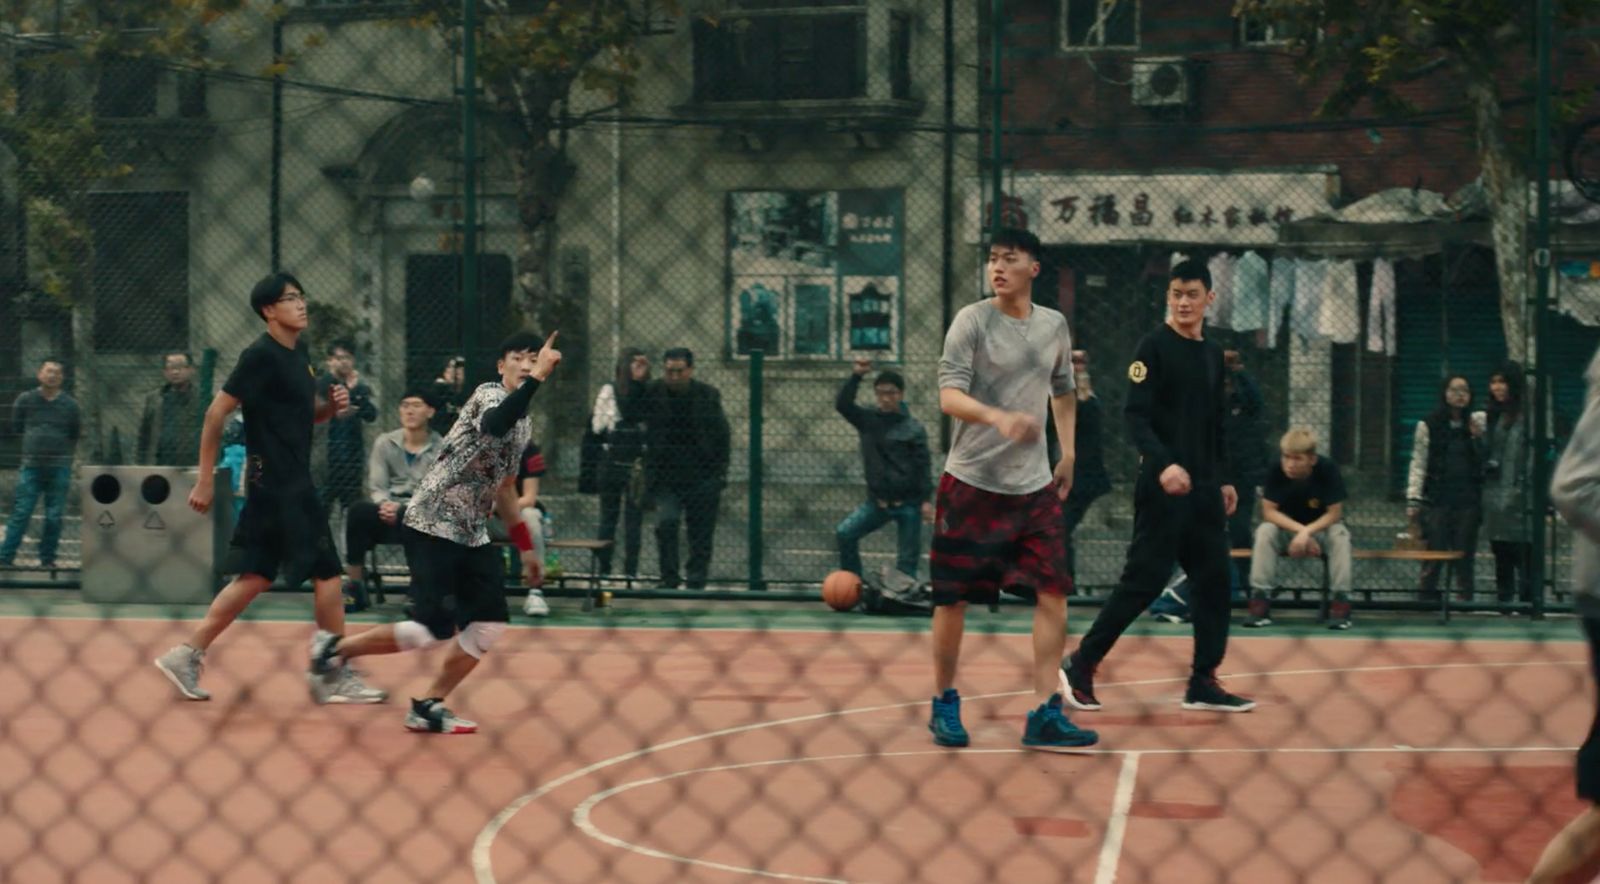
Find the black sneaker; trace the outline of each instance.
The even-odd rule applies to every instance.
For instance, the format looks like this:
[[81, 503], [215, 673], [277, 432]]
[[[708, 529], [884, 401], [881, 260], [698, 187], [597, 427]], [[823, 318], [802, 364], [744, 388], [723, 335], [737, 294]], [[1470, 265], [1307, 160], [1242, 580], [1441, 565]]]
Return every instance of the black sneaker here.
[[1252, 711], [1257, 704], [1252, 700], [1232, 694], [1223, 689], [1215, 677], [1191, 679], [1182, 704], [1182, 709], [1194, 711], [1210, 711], [1236, 713]]
[[1263, 628], [1273, 625], [1270, 616], [1270, 601], [1266, 598], [1250, 598], [1247, 604], [1247, 616], [1242, 625], [1247, 628]]
[[1329, 630], [1347, 630], [1352, 627], [1351, 612], [1351, 604], [1347, 601], [1335, 601], [1330, 606], [1330, 610], [1328, 626]]
[[1103, 706], [1094, 695], [1093, 676], [1093, 669], [1082, 664], [1075, 652], [1062, 663], [1059, 680], [1062, 697], [1075, 708], [1084, 711], [1099, 711]]

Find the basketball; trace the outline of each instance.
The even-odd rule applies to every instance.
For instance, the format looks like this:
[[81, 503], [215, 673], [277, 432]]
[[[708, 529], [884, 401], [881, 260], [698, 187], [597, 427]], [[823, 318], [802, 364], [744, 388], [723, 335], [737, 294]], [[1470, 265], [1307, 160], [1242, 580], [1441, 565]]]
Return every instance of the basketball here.
[[847, 611], [853, 609], [860, 601], [861, 580], [856, 574], [843, 570], [836, 570], [826, 577], [822, 585], [823, 600], [833, 609], [839, 611]]

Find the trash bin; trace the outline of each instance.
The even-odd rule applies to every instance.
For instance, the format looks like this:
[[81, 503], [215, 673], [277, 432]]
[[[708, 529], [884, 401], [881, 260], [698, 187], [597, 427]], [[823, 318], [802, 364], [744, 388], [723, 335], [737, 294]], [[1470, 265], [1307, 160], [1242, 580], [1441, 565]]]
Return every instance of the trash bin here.
[[193, 468], [150, 466], [88, 466], [82, 467], [82, 554], [81, 591], [86, 602], [116, 603], [209, 604], [221, 584], [220, 569], [234, 521], [229, 471], [220, 470], [214, 483], [215, 497], [209, 514], [202, 515], [191, 510], [186, 501], [199, 473]]

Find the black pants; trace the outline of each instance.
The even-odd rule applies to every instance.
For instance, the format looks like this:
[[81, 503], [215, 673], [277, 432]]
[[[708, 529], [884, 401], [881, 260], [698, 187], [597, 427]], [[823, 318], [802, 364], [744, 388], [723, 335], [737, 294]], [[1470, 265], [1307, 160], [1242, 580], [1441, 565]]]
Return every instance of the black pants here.
[[656, 532], [662, 583], [665, 587], [674, 588], [680, 585], [679, 566], [679, 527], [682, 522], [686, 528], [689, 550], [687, 565], [687, 587], [693, 589], [705, 588], [707, 581], [720, 498], [721, 484], [715, 480], [692, 484], [660, 486], [653, 491], [657, 514]]
[[[630, 489], [632, 474], [631, 464], [607, 463], [602, 465], [599, 475], [599, 503], [600, 515], [598, 538], [604, 540], [615, 540], [620, 516], [624, 529], [624, 573], [630, 577], [638, 575], [642, 530], [642, 503]], [[597, 563], [602, 573], [611, 573], [613, 548], [597, 552]]]
[[405, 507], [400, 508], [395, 524], [387, 524], [379, 517], [379, 505], [369, 500], [363, 500], [350, 505], [346, 515], [346, 563], [352, 565], [363, 565], [369, 553], [379, 544], [403, 544], [404, 540], [402, 521]]
[[1062, 505], [1063, 521], [1065, 530], [1066, 550], [1066, 563], [1067, 573], [1072, 582], [1071, 592], [1077, 592], [1076, 555], [1074, 537], [1075, 531], [1093, 503], [1107, 492], [1101, 490], [1089, 493], [1079, 493], [1075, 490]]
[[[1576, 755], [1576, 776], [1578, 797], [1591, 803], [1600, 804], [1600, 706], [1597, 707], [1589, 733]], [[1584, 615], [1582, 624], [1589, 648], [1591, 687], [1600, 682], [1600, 620]]]
[[[1460, 594], [1470, 596], [1473, 590], [1474, 559], [1477, 546], [1477, 535], [1480, 522], [1480, 508], [1476, 506], [1460, 506], [1438, 505], [1429, 507], [1422, 517], [1424, 539], [1429, 550], [1458, 550], [1464, 553], [1464, 558], [1450, 563], [1457, 590]], [[1443, 562], [1423, 562], [1420, 580], [1420, 591], [1426, 595], [1437, 592]]]
[[1495, 563], [1495, 572], [1498, 600], [1502, 602], [1520, 601], [1532, 602], [1532, 595], [1529, 580], [1532, 548], [1530, 543], [1510, 541], [1490, 541]]
[[1154, 477], [1141, 477], [1135, 492], [1134, 533], [1119, 586], [1113, 592], [1078, 647], [1077, 656], [1091, 668], [1099, 664], [1127, 628], [1149, 607], [1169, 580], [1175, 563], [1182, 566], [1191, 584], [1190, 609], [1194, 632], [1193, 673], [1196, 678], [1212, 677], [1225, 656], [1230, 620], [1229, 550], [1220, 488], [1215, 485], [1196, 486], [1188, 495], [1172, 496], [1162, 491]]

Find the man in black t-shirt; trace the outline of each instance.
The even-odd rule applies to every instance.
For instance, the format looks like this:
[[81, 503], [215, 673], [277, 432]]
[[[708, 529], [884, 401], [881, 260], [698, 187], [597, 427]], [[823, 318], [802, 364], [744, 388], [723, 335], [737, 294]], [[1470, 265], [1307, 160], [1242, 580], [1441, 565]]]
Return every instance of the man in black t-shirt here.
[[[349, 405], [345, 388], [334, 385], [327, 400], [316, 397], [315, 375], [302, 334], [308, 323], [304, 289], [292, 275], [279, 272], [262, 279], [251, 292], [250, 306], [267, 324], [267, 332], [242, 352], [237, 364], [207, 410], [202, 430], [198, 477], [189, 497], [190, 508], [205, 515], [212, 505], [214, 477], [224, 424], [235, 409], [243, 407], [248, 458], [244, 469], [247, 498], [230, 544], [224, 571], [237, 575], [218, 595], [188, 642], [174, 647], [153, 662], [187, 700], [208, 700], [211, 695], [198, 686], [206, 649], [281, 572], [291, 588], [314, 579], [315, 617], [319, 629], [342, 634], [344, 621], [340, 563], [312, 479], [310, 460], [313, 427]], [[366, 687], [347, 666], [334, 679], [308, 672], [313, 698], [320, 703], [378, 703], [388, 698], [385, 692]]]
[[1347, 494], [1337, 463], [1316, 453], [1316, 439], [1309, 429], [1294, 428], [1282, 436], [1280, 462], [1269, 470], [1263, 486], [1263, 521], [1256, 529], [1250, 577], [1252, 595], [1245, 627], [1259, 628], [1271, 625], [1270, 596], [1275, 589], [1278, 558], [1284, 554], [1299, 558], [1327, 557], [1330, 588], [1333, 594], [1329, 624], [1331, 630], [1351, 628], [1349, 595], [1352, 578], [1352, 544], [1350, 532], [1342, 520], [1342, 507]]
[[1093, 690], [1094, 671], [1119, 638], [1161, 592], [1177, 562], [1190, 577], [1194, 646], [1192, 670], [1182, 704], [1185, 709], [1224, 712], [1249, 712], [1257, 704], [1223, 689], [1215, 674], [1225, 654], [1230, 618], [1230, 563], [1225, 521], [1238, 504], [1225, 438], [1224, 366], [1221, 348], [1204, 337], [1204, 311], [1216, 298], [1207, 266], [1197, 261], [1183, 261], [1171, 268], [1167, 293], [1167, 323], [1141, 339], [1128, 371], [1129, 391], [1124, 411], [1129, 433], [1141, 456], [1134, 497], [1134, 534], [1120, 581], [1078, 647], [1062, 664], [1062, 694], [1075, 708], [1090, 711], [1102, 708]]

